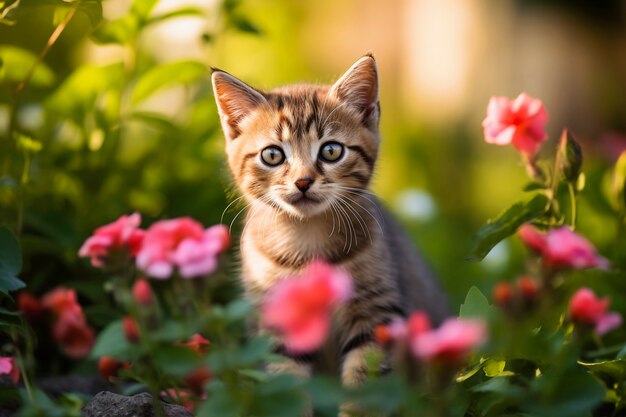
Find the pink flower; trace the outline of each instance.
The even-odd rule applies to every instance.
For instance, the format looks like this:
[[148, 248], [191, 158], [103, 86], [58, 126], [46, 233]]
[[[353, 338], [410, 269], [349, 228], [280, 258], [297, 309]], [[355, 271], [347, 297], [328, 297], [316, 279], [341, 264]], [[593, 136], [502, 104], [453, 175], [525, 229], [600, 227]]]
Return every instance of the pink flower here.
[[516, 99], [512, 101], [506, 97], [491, 97], [487, 109], [487, 115], [482, 124], [484, 131], [485, 141], [492, 144], [501, 145], [511, 144], [521, 152], [530, 156], [536, 155], [547, 136], [544, 127], [548, 119], [547, 113], [541, 100], [530, 97], [525, 93], [521, 93]]
[[217, 268], [217, 256], [226, 249], [229, 243], [228, 231], [224, 225], [216, 225], [203, 231], [202, 225], [190, 218], [180, 218], [157, 222], [147, 230], [142, 248], [137, 256], [137, 265], [153, 277], [162, 279], [169, 278], [177, 267], [182, 277], [189, 278], [210, 274]]
[[546, 233], [541, 232], [529, 225], [523, 225], [518, 232], [524, 243], [532, 249], [541, 254], [545, 263], [549, 268], [556, 269], [580, 269], [596, 267], [602, 269], [607, 269], [609, 265], [608, 261], [597, 253], [594, 247], [588, 240], [574, 232], [566, 226], [550, 230]]
[[545, 249], [546, 245], [546, 241], [545, 234], [529, 224], [523, 224], [518, 230], [518, 235], [525, 245], [529, 248], [538, 253], [542, 253]]
[[598, 298], [592, 290], [588, 288], [581, 288], [572, 297], [569, 304], [569, 315], [572, 322], [585, 326], [589, 326], [594, 327], [596, 332], [601, 335], [620, 326], [622, 322], [622, 316], [618, 313], [607, 312], [610, 302], [608, 298]]
[[8, 375], [14, 384], [18, 383], [20, 376], [19, 369], [17, 366], [13, 357], [0, 357], [0, 375]]
[[114, 222], [103, 226], [96, 229], [93, 235], [86, 240], [79, 251], [79, 257], [91, 257], [91, 262], [94, 267], [102, 267], [105, 262], [116, 254], [121, 253], [125, 253], [131, 256], [136, 256], [140, 249], [143, 239], [144, 231], [138, 228], [141, 222], [141, 216], [137, 212], [129, 216], [124, 215]]
[[414, 354], [422, 360], [428, 363], [435, 363], [447, 364], [455, 366], [463, 363], [472, 351], [484, 342], [486, 338], [486, 328], [484, 322], [477, 320], [473, 320], [456, 318], [452, 318], [447, 320], [437, 329], [425, 331], [411, 339], [411, 346]]
[[324, 341], [330, 329], [332, 311], [340, 303], [349, 299], [352, 291], [352, 281], [347, 273], [322, 261], [313, 261], [307, 268], [301, 276], [284, 280], [277, 284], [268, 294], [262, 306], [261, 315], [261, 322], [263, 327], [274, 329], [279, 332], [288, 351], [294, 353], [310, 352], [320, 347]]

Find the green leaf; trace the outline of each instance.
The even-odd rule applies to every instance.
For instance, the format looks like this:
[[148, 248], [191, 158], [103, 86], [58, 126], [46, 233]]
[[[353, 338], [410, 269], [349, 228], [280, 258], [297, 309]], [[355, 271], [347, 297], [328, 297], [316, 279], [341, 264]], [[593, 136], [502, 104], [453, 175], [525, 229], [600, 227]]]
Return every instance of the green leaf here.
[[138, 121], [143, 123], [159, 131], [173, 131], [180, 130], [180, 126], [179, 126], [173, 121], [169, 118], [159, 113], [149, 112], [143, 112], [138, 111], [132, 112], [129, 116], [129, 120]]
[[114, 20], [102, 22], [98, 28], [92, 33], [91, 37], [96, 43], [103, 44], [108, 44], [112, 43], [121, 44], [126, 44], [135, 39], [139, 32], [139, 23], [136, 17], [130, 14]]
[[614, 209], [622, 213], [626, 213], [626, 151], [623, 151], [615, 165], [611, 190], [611, 194], [609, 197]]
[[593, 363], [588, 363], [579, 361], [578, 363], [586, 368], [590, 371], [597, 377], [605, 382], [608, 386], [612, 386], [614, 384], [619, 384], [626, 380], [626, 359], [619, 359], [615, 360], [605, 361]]
[[49, 66], [42, 62], [38, 62], [37, 55], [28, 50], [14, 46], [5, 45], [0, 47], [0, 59], [3, 64], [0, 68], [0, 80], [4, 81], [8, 81], [16, 83], [23, 81], [27, 76], [33, 65], [37, 64], [30, 80], [30, 85], [41, 87], [46, 87], [52, 85], [56, 78], [54, 73]]
[[139, 17], [143, 21], [147, 20], [148, 17], [152, 10], [158, 2], [158, 0], [134, 0], [131, 7], [131, 13]]
[[208, 398], [196, 411], [195, 415], [198, 417], [239, 417], [241, 414], [241, 402], [234, 398], [231, 392], [219, 381], [212, 381], [205, 387], [207, 388]]
[[349, 400], [359, 405], [361, 411], [365, 410], [389, 414], [395, 413], [404, 401], [408, 394], [402, 380], [396, 375], [390, 375], [383, 378], [372, 380], [352, 389], [348, 392]]
[[137, 103], [144, 100], [163, 88], [178, 84], [187, 83], [207, 74], [207, 67], [202, 63], [195, 61], [180, 61], [156, 66], [146, 72], [139, 80], [135, 86], [132, 97], [132, 103]]
[[322, 415], [327, 416], [337, 416], [339, 408], [344, 399], [344, 393], [343, 388], [337, 380], [331, 377], [319, 376], [315, 376], [306, 382], [305, 387], [313, 404], [314, 409], [321, 412]]
[[538, 194], [526, 203], [521, 202], [514, 205], [507, 210], [495, 220], [491, 220], [481, 227], [475, 235], [471, 250], [468, 256], [468, 260], [473, 261], [479, 261], [483, 259], [497, 243], [514, 233], [522, 224], [530, 221], [540, 216], [545, 213], [548, 202], [548, 198], [542, 194]]
[[199, 366], [201, 362], [201, 358], [192, 350], [185, 346], [175, 345], [164, 345], [156, 348], [153, 355], [154, 360], [159, 369], [170, 375], [182, 377]]
[[92, 26], [98, 25], [101, 21], [103, 17], [102, 0], [82, 0], [79, 6], [79, 11], [86, 14], [91, 22]]
[[253, 403], [253, 409], [250, 414], [261, 417], [289, 417], [302, 415], [306, 404], [304, 393], [298, 389], [300, 384], [294, 375], [276, 375], [259, 385]]
[[528, 398], [523, 406], [534, 416], [549, 417], [586, 417], [591, 415], [592, 410], [600, 405], [605, 396], [605, 390], [598, 381], [583, 368], [577, 366], [567, 369], [553, 368], [531, 382], [531, 387], [534, 393], [534, 398]]
[[231, 15], [229, 21], [229, 25], [238, 30], [242, 32], [257, 35], [261, 35], [262, 33], [260, 29], [248, 19], [246, 17], [239, 15]]
[[488, 319], [494, 317], [498, 311], [494, 306], [490, 304], [487, 298], [476, 286], [472, 286], [467, 294], [464, 302], [460, 307], [459, 317], [464, 318], [479, 318]]
[[204, 16], [205, 13], [203, 9], [195, 7], [185, 7], [177, 9], [149, 18], [146, 25], [159, 23], [170, 19], [187, 16]]
[[488, 377], [511, 376], [515, 374], [509, 371], [505, 371], [506, 361], [500, 360], [488, 359], [485, 363], [483, 370], [486, 376]]
[[99, 334], [93, 349], [90, 354], [91, 358], [96, 359], [102, 356], [110, 356], [119, 360], [132, 360], [139, 356], [141, 350], [139, 345], [131, 344], [126, 338], [124, 334], [121, 319], [110, 324]]
[[102, 94], [112, 91], [119, 91], [122, 82], [123, 72], [122, 63], [110, 64], [112, 65], [98, 66], [85, 65], [80, 67], [71, 74], [55, 91], [48, 99], [45, 104], [47, 109], [52, 113], [57, 114], [72, 119], [81, 127], [84, 119], [93, 108], [98, 97]]
[[17, 276], [20, 272], [22, 267], [22, 257], [19, 243], [14, 235], [5, 227], [0, 227], [0, 292], [6, 293], [12, 291], [25, 287], [25, 283], [18, 279]]
[[71, 9], [71, 6], [67, 5], [62, 5], [55, 8], [53, 16], [53, 26], [57, 26], [63, 22], [63, 21], [67, 16]]

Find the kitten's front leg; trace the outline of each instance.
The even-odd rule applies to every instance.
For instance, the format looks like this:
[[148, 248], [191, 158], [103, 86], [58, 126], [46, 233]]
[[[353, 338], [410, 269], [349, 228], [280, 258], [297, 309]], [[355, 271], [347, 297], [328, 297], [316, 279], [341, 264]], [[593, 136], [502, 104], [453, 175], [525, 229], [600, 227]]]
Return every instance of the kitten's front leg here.
[[[344, 386], [354, 386], [365, 382], [368, 376], [375, 370], [368, 369], [368, 363], [371, 357], [383, 357], [383, 352], [380, 346], [373, 342], [372, 334], [364, 333], [353, 339], [352, 346], [346, 345], [343, 350], [343, 359], [341, 373], [341, 378]], [[345, 403], [341, 405], [339, 417], [350, 417], [368, 415], [365, 410], [360, 410], [355, 404]], [[386, 373], [388, 366], [384, 358], [382, 363], [378, 364], [379, 368], [374, 371], [381, 373]]]
[[310, 377], [312, 372], [312, 365], [314, 358], [313, 354], [302, 354], [296, 355], [287, 353], [284, 347], [280, 344], [278, 348], [274, 349], [274, 353], [282, 355], [282, 360], [268, 364], [267, 367], [268, 372], [273, 373], [291, 374], [302, 379], [306, 379]]
[[[287, 353], [283, 345], [279, 345], [273, 352], [282, 355], [282, 360], [270, 363], [265, 367], [269, 373], [282, 374], [290, 374], [304, 380], [310, 378], [312, 371], [314, 358], [314, 354], [304, 354], [296, 355]], [[310, 399], [306, 408], [301, 417], [313, 417], [313, 409]]]

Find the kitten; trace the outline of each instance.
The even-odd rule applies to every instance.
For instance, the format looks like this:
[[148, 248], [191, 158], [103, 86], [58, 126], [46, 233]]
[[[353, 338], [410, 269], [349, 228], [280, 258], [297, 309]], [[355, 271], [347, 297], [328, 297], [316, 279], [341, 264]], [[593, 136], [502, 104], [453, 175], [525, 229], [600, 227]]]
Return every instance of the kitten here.
[[436, 324], [447, 315], [445, 298], [436, 282], [400, 227], [368, 190], [379, 149], [379, 109], [377, 68], [373, 55], [364, 55], [333, 86], [293, 85], [265, 92], [253, 88], [225, 72], [215, 69], [212, 75], [213, 88], [225, 137], [229, 166], [237, 186], [251, 207], [240, 242], [243, 284], [247, 297], [256, 304], [279, 279], [297, 274], [312, 260], [321, 258], [348, 270], [354, 279], [354, 297], [339, 312], [329, 344], [316, 354], [291, 356], [274, 369], [306, 376], [321, 363], [322, 356], [335, 358], [344, 384], [360, 383], [367, 375], [366, 352], [379, 349], [373, 339], [373, 329], [378, 324], [390, 322], [394, 317], [404, 316], [417, 309], [427, 310]]

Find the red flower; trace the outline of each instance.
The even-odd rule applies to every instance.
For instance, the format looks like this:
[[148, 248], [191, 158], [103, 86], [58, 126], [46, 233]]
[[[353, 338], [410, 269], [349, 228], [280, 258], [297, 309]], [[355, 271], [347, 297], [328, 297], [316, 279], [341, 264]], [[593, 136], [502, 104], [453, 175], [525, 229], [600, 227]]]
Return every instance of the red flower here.
[[8, 375], [13, 383], [16, 384], [18, 383], [20, 376], [19, 369], [17, 366], [13, 357], [0, 357], [0, 375]]
[[605, 297], [601, 299], [596, 297], [595, 293], [590, 288], [580, 288], [573, 296], [570, 301], [569, 308], [569, 315], [572, 322], [585, 326], [589, 326], [594, 327], [596, 332], [601, 335], [621, 325], [622, 319], [620, 313], [612, 313], [607, 311], [610, 303], [609, 299]]
[[18, 308], [21, 312], [26, 320], [32, 324], [39, 323], [45, 316], [45, 307], [42, 302], [38, 299], [32, 294], [26, 291], [23, 291], [18, 294], [17, 299], [17, 304]]
[[55, 316], [58, 317], [66, 313], [71, 312], [77, 314], [82, 314], [82, 309], [77, 299], [76, 290], [59, 287], [47, 293], [42, 299], [42, 303], [45, 308], [52, 310]]
[[66, 355], [74, 359], [78, 359], [86, 357], [90, 353], [95, 341], [95, 336], [93, 331], [88, 325], [81, 310], [79, 314], [75, 311], [69, 310], [59, 316], [53, 326], [52, 332], [53, 338], [60, 346]]
[[212, 372], [207, 368], [202, 366], [187, 374], [184, 378], [185, 385], [197, 396], [201, 396], [204, 391], [204, 386], [212, 377]]
[[124, 334], [127, 340], [132, 343], [135, 343], [139, 341], [140, 333], [139, 327], [133, 318], [129, 316], [125, 316], [122, 320], [122, 326]]
[[510, 306], [513, 300], [514, 295], [512, 286], [507, 282], [498, 282], [493, 290], [492, 298], [495, 305], [502, 307], [506, 307]]
[[147, 230], [143, 246], [137, 257], [137, 266], [153, 277], [164, 279], [169, 278], [177, 266], [182, 277], [189, 278], [210, 274], [217, 268], [217, 256], [225, 250], [230, 242], [227, 229], [224, 225], [216, 225], [204, 230], [201, 224], [190, 218], [183, 218], [161, 221], [154, 224]]
[[511, 144], [522, 153], [534, 157], [547, 137], [544, 127], [548, 119], [547, 113], [541, 100], [533, 98], [522, 92], [514, 101], [506, 97], [491, 97], [487, 109], [487, 115], [482, 124], [484, 131], [485, 141], [492, 144], [505, 145]]
[[448, 364], [452, 366], [457, 366], [463, 363], [474, 349], [483, 343], [486, 338], [486, 328], [484, 322], [477, 320], [453, 318], [447, 320], [437, 329], [426, 331], [412, 338], [411, 343], [413, 353], [422, 360], [428, 363]]
[[107, 356], [102, 356], [98, 362], [98, 369], [100, 374], [106, 381], [111, 382], [117, 377], [120, 369], [126, 368], [130, 366], [129, 362], [124, 362], [118, 361], [111, 357]]
[[193, 334], [190, 339], [187, 343], [183, 344], [190, 348], [199, 355], [203, 355], [207, 352], [210, 345], [209, 341], [201, 335], [197, 333]]
[[97, 228], [92, 236], [88, 238], [79, 250], [79, 257], [91, 257], [91, 262], [94, 267], [102, 267], [104, 263], [115, 253], [122, 251], [127, 253], [131, 256], [136, 256], [141, 247], [144, 235], [144, 231], [138, 228], [141, 222], [141, 216], [137, 212], [129, 216], [124, 215], [114, 222]]
[[[374, 332], [374, 338], [380, 345], [386, 346], [398, 341], [406, 339], [408, 329], [407, 323], [403, 319], [397, 318], [387, 325], [382, 324], [375, 327]], [[418, 322], [414, 322], [412, 327], [415, 328], [417, 323]]]
[[132, 290], [133, 299], [141, 306], [148, 306], [152, 304], [154, 300], [154, 297], [150, 286], [146, 279], [140, 278], [134, 283]]
[[347, 273], [322, 261], [314, 261], [307, 268], [301, 276], [284, 280], [277, 284], [269, 293], [263, 303], [261, 313], [261, 322], [264, 327], [273, 329], [279, 332], [288, 351], [296, 353], [311, 352], [321, 346], [329, 331], [332, 310], [341, 302], [345, 301], [350, 297], [352, 286], [351, 279]]
[[602, 269], [607, 269], [609, 265], [608, 261], [597, 253], [594, 247], [588, 240], [574, 232], [566, 226], [550, 230], [546, 233], [541, 232], [529, 225], [523, 225], [518, 232], [524, 243], [532, 249], [541, 254], [546, 266], [552, 269], [580, 269], [596, 267]]
[[527, 300], [534, 300], [539, 293], [539, 287], [536, 281], [531, 278], [532, 277], [527, 276], [523, 276], [518, 279], [517, 283], [517, 287], [518, 287], [523, 297]]

